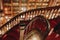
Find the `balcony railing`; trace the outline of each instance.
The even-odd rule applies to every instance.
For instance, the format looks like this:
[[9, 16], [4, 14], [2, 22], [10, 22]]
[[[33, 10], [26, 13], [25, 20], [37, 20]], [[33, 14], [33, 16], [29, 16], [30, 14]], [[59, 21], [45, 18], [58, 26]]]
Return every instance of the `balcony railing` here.
[[32, 18], [34, 18], [36, 16], [41, 15], [45, 17], [47, 19], [52, 19], [58, 17], [56, 16], [60, 16], [60, 6], [53, 6], [55, 7], [51, 7], [43, 8], [35, 9], [24, 12], [23, 12], [19, 14], [14, 17], [9, 21], [2, 26], [0, 28], [0, 35], [2, 36], [3, 35], [12, 28], [16, 25], [20, 23], [22, 19], [23, 20], [32, 20]]

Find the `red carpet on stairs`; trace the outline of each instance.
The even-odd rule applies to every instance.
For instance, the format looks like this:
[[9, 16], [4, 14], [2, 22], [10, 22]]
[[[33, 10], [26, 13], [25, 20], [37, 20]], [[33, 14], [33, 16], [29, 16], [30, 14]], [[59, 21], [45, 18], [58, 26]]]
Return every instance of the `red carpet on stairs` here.
[[[49, 33], [51, 34], [47, 36], [46, 40], [60, 40], [60, 34], [59, 34], [53, 31], [56, 29], [53, 28], [58, 27], [58, 26], [55, 26], [59, 24], [59, 26], [59, 28], [60, 28], [60, 26], [59, 22], [60, 24], [60, 17], [57, 17], [57, 18], [49, 20], [50, 24], [50, 26], [51, 30], [53, 29], [52, 33], [51, 31]], [[59, 31], [57, 30], [55, 31], [57, 31], [60, 32], [60, 30], [60, 29], [59, 30]]]
[[9, 32], [5, 34], [2, 38], [2, 40], [19, 40], [20, 36], [19, 26], [18, 26], [16, 27], [15, 27], [10, 30], [9, 31]]

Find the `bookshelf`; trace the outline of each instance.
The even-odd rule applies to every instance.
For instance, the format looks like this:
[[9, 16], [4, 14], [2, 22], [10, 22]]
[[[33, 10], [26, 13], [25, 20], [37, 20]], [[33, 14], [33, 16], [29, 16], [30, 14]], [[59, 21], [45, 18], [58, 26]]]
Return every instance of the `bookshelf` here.
[[[52, 2], [52, 0], [3, 0], [3, 6], [4, 14], [9, 15], [13, 16], [12, 17], [21, 12], [22, 12], [33, 9], [40, 8], [48, 7]], [[58, 0], [56, 4], [57, 6], [60, 5], [60, 1]], [[54, 1], [53, 1], [54, 3], [56, 2]]]

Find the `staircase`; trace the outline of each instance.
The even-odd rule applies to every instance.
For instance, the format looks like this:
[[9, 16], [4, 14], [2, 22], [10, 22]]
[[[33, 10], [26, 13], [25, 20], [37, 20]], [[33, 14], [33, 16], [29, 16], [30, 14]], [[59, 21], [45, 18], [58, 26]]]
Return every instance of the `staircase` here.
[[[31, 20], [35, 17], [39, 15], [41, 15], [45, 17], [45, 18], [49, 20], [57, 17], [58, 16], [60, 16], [60, 6], [53, 6], [55, 7], [51, 7], [43, 8], [35, 9], [24, 12], [23, 12], [19, 14], [14, 17], [9, 21], [2, 26], [0, 28], [0, 33], [1, 37], [0, 35], [1, 38], [2, 36], [3, 40], [9, 40], [9, 36], [11, 37], [12, 40], [19, 40], [16, 38], [17, 39], [12, 39], [13, 38], [11, 36], [12, 36], [12, 35], [10, 36], [10, 35], [9, 32], [9, 31], [14, 29], [15, 26], [16, 30], [19, 29], [16, 25], [20, 24], [19, 25], [20, 25], [22, 21], [27, 21]], [[8, 38], [4, 39], [3, 36], [7, 33], [8, 34]], [[29, 22], [28, 21], [26, 25], [26, 23], [27, 22], [23, 22], [26, 26]], [[20, 27], [21, 26], [19, 26], [19, 27]], [[18, 35], [18, 34], [17, 33], [17, 35]], [[19, 39], [19, 36], [18, 37]]]
[[[43, 16], [41, 17], [41, 16], [38, 16], [34, 18], [26, 27], [24, 32], [24, 40], [32, 39], [31, 40], [34, 39], [35, 36], [35, 39], [37, 39], [40, 40], [41, 38], [42, 37], [43, 40], [47, 39], [46, 40], [60, 40], [60, 16], [57, 17], [57, 18], [49, 19], [48, 21], [47, 19], [43, 18]], [[38, 36], [37, 35], [39, 35], [40, 37], [38, 38]], [[44, 20], [42, 21], [42, 20]], [[42, 33], [42, 34], [41, 34]], [[39, 38], [40, 38], [40, 39]]]

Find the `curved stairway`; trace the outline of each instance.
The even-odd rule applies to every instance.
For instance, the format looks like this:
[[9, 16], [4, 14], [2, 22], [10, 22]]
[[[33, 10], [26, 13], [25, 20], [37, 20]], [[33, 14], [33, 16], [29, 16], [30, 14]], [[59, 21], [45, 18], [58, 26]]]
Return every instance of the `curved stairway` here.
[[[29, 39], [33, 40], [35, 39], [38, 40], [60, 40], [60, 16], [58, 16], [58, 17], [53, 19], [47, 20], [44, 18], [40, 16], [35, 17], [30, 23], [29, 23], [25, 29], [24, 34], [24, 40], [31, 40]], [[38, 37], [39, 35], [39, 39]], [[42, 20], [43, 20], [43, 21], [42, 22]], [[41, 35], [41, 33], [42, 33], [42, 34]], [[36, 37], [36, 35], [37, 35], [37, 36]], [[35, 38], [34, 39], [34, 37], [35, 37]], [[41, 39], [41, 37], [42, 37], [42, 38]]]
[[[16, 30], [17, 30], [17, 26], [16, 25], [18, 25], [18, 24], [21, 25], [21, 23], [22, 21], [29, 21], [29, 22], [27, 22], [26, 26], [29, 23], [31, 19], [32, 20], [32, 18], [36, 17], [36, 16], [41, 15], [44, 16], [46, 19], [50, 20], [50, 19], [57, 18], [57, 16], [60, 16], [60, 13], [59, 12], [60, 12], [60, 6], [48, 7], [47, 8], [33, 9], [33, 10], [29, 10], [29, 11], [23, 12], [19, 14], [14, 17], [12, 19], [3, 25], [3, 26], [0, 27], [0, 34], [2, 38], [7, 32], [9, 32], [10, 30], [14, 29], [15, 26], [16, 26]], [[16, 39], [12, 39], [12, 37], [10, 36], [10, 34], [8, 33], [8, 36], [10, 36], [11, 37], [11, 40], [17, 40], [17, 38]], [[2, 40], [8, 40], [9, 39], [9, 37], [5, 39]], [[25, 22], [24, 22], [24, 25], [25, 25]], [[14, 36], [14, 37], [16, 37]], [[19, 28], [18, 28], [19, 29]], [[17, 34], [18, 35], [18, 34]], [[12, 35], [13, 36], [13, 35]], [[19, 36], [18, 36], [19, 37]]]

